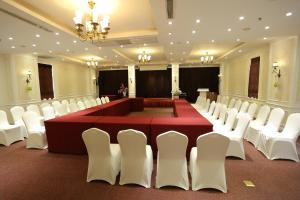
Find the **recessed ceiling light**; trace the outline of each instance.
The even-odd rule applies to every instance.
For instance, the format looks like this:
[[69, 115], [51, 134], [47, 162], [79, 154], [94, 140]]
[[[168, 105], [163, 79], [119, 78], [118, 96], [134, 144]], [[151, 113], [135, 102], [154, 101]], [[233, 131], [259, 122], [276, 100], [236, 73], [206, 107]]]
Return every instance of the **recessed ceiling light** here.
[[270, 26], [265, 26], [266, 31], [267, 30], [270, 29]]
[[34, 55], [38, 54], [36, 53], [38, 52], [33, 52]]
[[197, 18], [196, 23], [200, 23], [200, 19], [198, 19]]
[[286, 16], [292, 16], [292, 12], [288, 12], [287, 14], [286, 12]]
[[235, 40], [238, 42], [241, 40], [238, 38]]
[[173, 55], [173, 52], [168, 53], [171, 55]]
[[194, 30], [191, 32], [194, 34], [197, 32]]
[[172, 25], [172, 21], [169, 21], [168, 24], [171, 25]]
[[170, 42], [170, 45], [173, 45], [174, 43], [175, 42]]
[[211, 40], [212, 43], [216, 42], [214, 41], [216, 40]]
[[121, 48], [125, 47], [123, 46], [125, 45], [120, 45]]
[[267, 40], [267, 37], [264, 37], [263, 40]]
[[85, 48], [85, 51], [88, 51], [88, 48]]
[[241, 21], [245, 19], [245, 17], [244, 16], [240, 16], [239, 19]]
[[59, 32], [57, 32], [54, 34], [58, 36], [59, 34]]
[[7, 39], [12, 40], [13, 40], [13, 37], [10, 37]]
[[142, 45], [147, 46], [147, 44], [145, 43]]
[[73, 40], [73, 43], [77, 43], [77, 41], [75, 40]]
[[99, 50], [103, 49], [101, 48], [103, 47], [98, 47]]
[[182, 52], [183, 55], [187, 53], [186, 52]]
[[170, 32], [167, 34], [170, 36], [173, 34]]
[[38, 38], [40, 38], [40, 35], [38, 34], [34, 35]]
[[32, 44], [33, 47], [36, 47], [36, 44]]
[[49, 50], [49, 53], [52, 53], [52, 50]]
[[60, 45], [60, 42], [58, 41], [55, 43], [58, 45]]
[[233, 30], [230, 28], [228, 28], [227, 31], [230, 32]]
[[190, 41], [186, 41], [186, 44], [190, 44]]
[[15, 49], [15, 46], [11, 46], [12, 49]]
[[115, 58], [119, 57], [117, 56], [119, 55], [115, 55]]
[[237, 52], [241, 53], [243, 51], [241, 49]]
[[69, 52], [71, 50], [68, 49], [65, 51]]

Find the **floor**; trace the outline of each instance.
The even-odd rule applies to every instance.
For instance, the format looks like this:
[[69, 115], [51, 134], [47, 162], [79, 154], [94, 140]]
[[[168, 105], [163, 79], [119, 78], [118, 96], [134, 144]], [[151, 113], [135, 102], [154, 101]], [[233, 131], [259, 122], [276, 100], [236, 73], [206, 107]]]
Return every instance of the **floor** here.
[[[22, 200], [33, 199], [37, 200], [82, 199], [115, 199], [154, 200], [165, 199], [180, 200], [185, 199], [189, 200], [198, 199], [237, 199], [241, 200], [252, 199], [268, 199], [277, 200], [281, 199], [288, 200], [300, 200], [300, 164], [295, 162], [284, 160], [271, 161], [267, 159], [251, 145], [245, 141], [246, 161], [232, 158], [226, 159], [226, 170], [228, 193], [224, 194], [216, 190], [207, 189], [194, 192], [190, 190], [186, 191], [173, 187], [167, 187], [160, 189], [154, 189], [155, 177], [155, 170], [153, 173], [151, 189], [146, 189], [142, 187], [134, 185], [129, 185], [121, 186], [117, 184], [112, 186], [107, 183], [102, 181], [86, 182], [86, 176], [88, 160], [86, 155], [69, 155], [49, 153], [47, 150], [29, 150], [25, 148], [25, 141], [13, 144], [9, 147], [0, 146], [0, 200], [11, 200], [18, 199]], [[257, 186], [253, 188], [244, 187], [242, 180], [251, 180]], [[298, 153], [300, 149], [300, 142], [298, 142]]]
[[173, 107], [167, 108], [148, 107], [145, 107], [143, 112], [130, 112], [127, 116], [148, 116], [155, 117], [172, 117], [174, 116], [173, 111]]

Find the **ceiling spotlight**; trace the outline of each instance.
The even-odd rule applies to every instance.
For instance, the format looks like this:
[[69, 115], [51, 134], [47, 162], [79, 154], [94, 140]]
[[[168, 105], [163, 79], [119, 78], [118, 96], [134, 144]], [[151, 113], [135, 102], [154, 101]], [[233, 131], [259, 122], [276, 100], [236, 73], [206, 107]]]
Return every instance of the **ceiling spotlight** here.
[[190, 41], [186, 41], [186, 44], [190, 44]]
[[241, 21], [245, 19], [245, 17], [244, 16], [240, 16], [239, 19]]
[[286, 12], [286, 16], [292, 16], [292, 12], [288, 12], [287, 14]]
[[115, 58], [119, 57], [117, 56], [119, 55], [115, 55]]
[[60, 42], [58, 41], [55, 43], [58, 45], [60, 45]]
[[240, 39], [238, 38], [235, 40], [238, 42], [240, 42]]
[[73, 40], [73, 43], [77, 43], [77, 41], [75, 40]]
[[175, 42], [170, 42], [170, 45], [173, 45], [174, 43]]
[[198, 19], [197, 18], [196, 23], [200, 23], [200, 19]]
[[267, 30], [270, 29], [270, 26], [265, 26], [266, 31]]
[[68, 49], [65, 51], [69, 52], [71, 50]]
[[40, 38], [40, 35], [38, 34], [34, 35], [38, 38]]
[[32, 44], [33, 47], [36, 47], [36, 44]]
[[173, 52], [168, 53], [171, 55], [173, 55]]
[[11, 46], [12, 49], [15, 49], [15, 46]]
[[55, 34], [56, 36], [60, 35], [59, 32], [56, 32]]
[[172, 25], [172, 21], [169, 21], [168, 24], [171, 25]]
[[88, 48], [85, 48], [85, 51], [88, 51]]
[[121, 45], [119, 46], [122, 48], [125, 46]]
[[243, 53], [242, 52], [241, 48], [240, 50], [238, 50], [239, 53]]
[[227, 31], [230, 32], [233, 30], [230, 28], [228, 28]]
[[194, 34], [197, 32], [194, 30], [191, 32]]
[[13, 37], [10, 37], [7, 39], [12, 40], [13, 40]]
[[147, 44], [145, 43], [142, 45], [147, 46]]
[[49, 53], [52, 53], [52, 50], [49, 50]]
[[103, 49], [101, 48], [103, 47], [98, 47], [99, 50]]
[[267, 37], [264, 37], [263, 40], [267, 40]]
[[216, 40], [211, 40], [212, 43], [216, 42], [214, 41]]
[[38, 52], [33, 52], [34, 55], [38, 54], [36, 53]]
[[170, 36], [173, 34], [170, 32], [167, 34]]

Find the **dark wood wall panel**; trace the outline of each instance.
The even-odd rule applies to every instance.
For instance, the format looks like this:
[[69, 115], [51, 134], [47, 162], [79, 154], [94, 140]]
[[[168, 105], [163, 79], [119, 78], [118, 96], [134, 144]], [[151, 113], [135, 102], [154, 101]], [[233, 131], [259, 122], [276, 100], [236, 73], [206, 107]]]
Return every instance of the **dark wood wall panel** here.
[[166, 70], [148, 71], [144, 71], [136, 70], [136, 96], [141, 97], [149, 98], [162, 97], [171, 97], [171, 68]]
[[251, 59], [250, 71], [249, 75], [248, 92], [248, 97], [251, 97], [258, 98], [259, 81], [259, 77], [260, 61], [260, 57], [256, 57], [256, 58]]
[[218, 93], [219, 89], [219, 82], [218, 77], [219, 71], [219, 67], [202, 67], [200, 68], [180, 68], [179, 71], [179, 87], [182, 91], [187, 93], [187, 100], [191, 102], [195, 102], [199, 94], [197, 91], [198, 88], [209, 88], [209, 91], [212, 92]]
[[52, 65], [50, 65], [38, 63], [39, 80], [40, 84], [40, 89], [41, 99], [46, 99], [55, 97], [54, 96], [53, 86], [52, 71]]
[[123, 83], [127, 88], [128, 86], [128, 71], [126, 70], [112, 70], [110, 71], [100, 71], [99, 74], [98, 78], [99, 90], [99, 94], [102, 95], [110, 95], [117, 94], [115, 95], [119, 94], [117, 93], [120, 87], [121, 83]]

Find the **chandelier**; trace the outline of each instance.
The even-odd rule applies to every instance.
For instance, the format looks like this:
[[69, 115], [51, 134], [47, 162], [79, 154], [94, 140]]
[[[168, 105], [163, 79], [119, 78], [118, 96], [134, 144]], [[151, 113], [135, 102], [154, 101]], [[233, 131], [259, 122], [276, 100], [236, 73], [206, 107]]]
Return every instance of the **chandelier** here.
[[138, 55], [138, 59], [140, 63], [145, 63], [150, 61], [151, 59], [151, 55], [145, 53], [147, 52], [143, 51], [143, 53]]
[[[73, 18], [75, 25], [76, 32], [80, 39], [85, 40], [90, 40], [93, 42], [94, 40], [105, 39], [107, 36], [108, 32], [110, 29], [109, 24], [110, 26], [109, 20], [109, 16], [105, 15], [100, 18], [100, 14], [99, 13], [95, 8], [95, 3], [93, 0], [89, 0], [88, 2], [89, 8], [89, 12], [84, 16], [83, 12], [81, 11], [76, 11], [76, 16]], [[83, 20], [85, 20], [85, 25], [83, 24]]]
[[208, 53], [207, 51], [205, 56], [201, 56], [200, 59], [201, 62], [204, 63], [209, 63], [213, 62], [214, 56], [208, 54]]
[[98, 61], [96, 61], [92, 59], [88, 61], [85, 63], [89, 66], [96, 67], [98, 66]]

